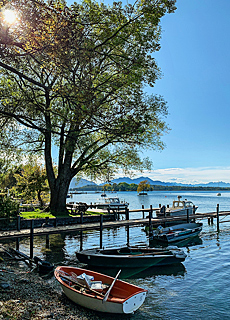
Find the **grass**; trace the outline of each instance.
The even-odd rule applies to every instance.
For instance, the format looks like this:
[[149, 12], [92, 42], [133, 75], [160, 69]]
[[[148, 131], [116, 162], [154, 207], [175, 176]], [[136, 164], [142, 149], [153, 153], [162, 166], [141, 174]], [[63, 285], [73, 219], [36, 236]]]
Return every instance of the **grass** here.
[[[48, 212], [45, 212], [39, 209], [35, 209], [35, 211], [27, 212], [20, 212], [20, 216], [25, 219], [40, 219], [38, 218], [44, 219], [48, 217], [49, 218], [55, 218], [55, 216]], [[85, 215], [89, 215], [108, 214], [106, 213], [99, 213], [88, 211], [86, 211]], [[61, 216], [57, 216], [60, 217], [74, 217], [78, 215], [68, 214], [70, 215]]]

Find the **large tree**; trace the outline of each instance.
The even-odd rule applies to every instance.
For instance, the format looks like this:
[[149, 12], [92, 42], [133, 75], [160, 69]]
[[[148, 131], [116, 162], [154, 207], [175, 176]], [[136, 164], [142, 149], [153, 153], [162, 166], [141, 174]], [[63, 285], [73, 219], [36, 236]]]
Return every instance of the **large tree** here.
[[[1, 10], [0, 23], [0, 125], [15, 134], [15, 139], [10, 140], [28, 152], [44, 152], [47, 173], [51, 194], [50, 208], [57, 214], [65, 211], [66, 197], [71, 179], [76, 175], [86, 174], [95, 178], [119, 168], [126, 170], [150, 168], [151, 163], [148, 158], [142, 160], [140, 153], [143, 149], [164, 147], [160, 137], [168, 129], [164, 118], [167, 113], [166, 103], [161, 96], [145, 94], [144, 89], [146, 85], [153, 87], [155, 82], [160, 76], [160, 71], [152, 54], [160, 48], [159, 42], [161, 33], [160, 20], [162, 16], [175, 10], [175, 0], [137, 0], [134, 5], [122, 6], [121, 2], [115, 2], [110, 6], [89, 0], [84, 0], [67, 8], [65, 1], [25, 0], [0, 1]], [[10, 23], [5, 9], [16, 11], [17, 17], [16, 21]], [[53, 155], [53, 151], [58, 152], [58, 171], [55, 175]]]

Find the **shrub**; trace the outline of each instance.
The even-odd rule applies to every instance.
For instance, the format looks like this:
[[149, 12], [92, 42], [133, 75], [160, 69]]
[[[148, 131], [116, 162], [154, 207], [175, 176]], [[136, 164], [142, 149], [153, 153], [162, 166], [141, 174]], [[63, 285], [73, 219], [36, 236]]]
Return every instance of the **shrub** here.
[[0, 197], [0, 216], [1, 218], [17, 216], [19, 207], [19, 204], [13, 200], [11, 198], [1, 194]]

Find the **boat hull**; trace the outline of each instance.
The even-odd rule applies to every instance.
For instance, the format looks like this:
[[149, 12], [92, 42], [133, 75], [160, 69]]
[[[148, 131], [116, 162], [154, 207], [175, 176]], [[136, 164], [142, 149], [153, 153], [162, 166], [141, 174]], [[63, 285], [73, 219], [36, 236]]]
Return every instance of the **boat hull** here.
[[95, 249], [83, 250], [85, 251], [76, 252], [76, 255], [79, 261], [88, 265], [98, 267], [102, 267], [106, 266], [109, 268], [148, 268], [154, 266], [160, 266], [180, 263], [185, 260], [186, 256], [183, 251], [180, 255], [178, 250], [176, 253], [171, 252], [167, 254], [163, 252], [159, 254], [155, 255], [154, 253], [144, 254], [141, 251], [140, 254], [106, 254], [100, 253], [100, 250]]
[[153, 235], [151, 238], [153, 240], [164, 243], [168, 243], [169, 244], [196, 237], [201, 233], [202, 229], [202, 223], [188, 223], [186, 224], [181, 224], [167, 228], [163, 229], [162, 233]]
[[[75, 289], [63, 281], [59, 275], [59, 270], [63, 270], [70, 273], [73, 272], [79, 275], [79, 269], [81, 273], [86, 273], [94, 276], [95, 280], [99, 279], [106, 283], [111, 284], [114, 278], [98, 273], [88, 270], [78, 268], [68, 267], [57, 267], [54, 273], [55, 276], [61, 285], [63, 291], [67, 297], [75, 303], [84, 307], [94, 310], [107, 313], [122, 314], [128, 314], [133, 313], [142, 305], [144, 301], [146, 296], [147, 290], [141, 288], [120, 280], [117, 280], [112, 290], [111, 289], [112, 296], [103, 302], [103, 297], [98, 295], [94, 293], [84, 293], [81, 291]], [[121, 294], [121, 297], [118, 295]]]
[[[177, 210], [175, 210], [167, 208], [165, 213], [165, 216], [183, 216], [187, 215], [187, 213], [190, 215], [194, 214], [193, 213], [193, 208], [189, 207], [191, 208], [185, 208]], [[164, 214], [159, 211], [157, 211], [156, 214], [157, 217], [163, 217], [164, 215]], [[195, 207], [195, 213], [196, 211], [198, 207]]]

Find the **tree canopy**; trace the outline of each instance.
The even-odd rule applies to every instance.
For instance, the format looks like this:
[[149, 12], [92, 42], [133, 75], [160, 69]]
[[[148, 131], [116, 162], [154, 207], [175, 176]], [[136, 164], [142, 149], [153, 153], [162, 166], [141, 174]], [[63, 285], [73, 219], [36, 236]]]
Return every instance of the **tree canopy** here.
[[[87, 0], [69, 6], [63, 1], [26, 0], [1, 1], [0, 30], [0, 123], [3, 133], [10, 131], [12, 137], [9, 141], [12, 146], [16, 145], [27, 152], [43, 152], [51, 194], [51, 210], [63, 212], [70, 181], [74, 176], [84, 174], [95, 178], [122, 167], [126, 172], [132, 169], [150, 169], [151, 161], [147, 158], [143, 159], [140, 154], [143, 149], [164, 147], [161, 137], [168, 129], [164, 119], [167, 114], [167, 107], [163, 97], [155, 95], [147, 95], [144, 89], [146, 85], [152, 87], [160, 76], [160, 71], [152, 54], [160, 48], [161, 29], [159, 24], [162, 16], [175, 10], [175, 0], [140, 0], [131, 5], [123, 6], [121, 2], [114, 2], [111, 6]], [[3, 18], [5, 9], [16, 11], [16, 22], [10, 23]], [[58, 172], [54, 170], [54, 151], [56, 147]]]
[[137, 190], [137, 192], [142, 193], [140, 192], [148, 191], [150, 187], [150, 182], [149, 184], [148, 180], [143, 180], [145, 181], [141, 181], [138, 185]]

